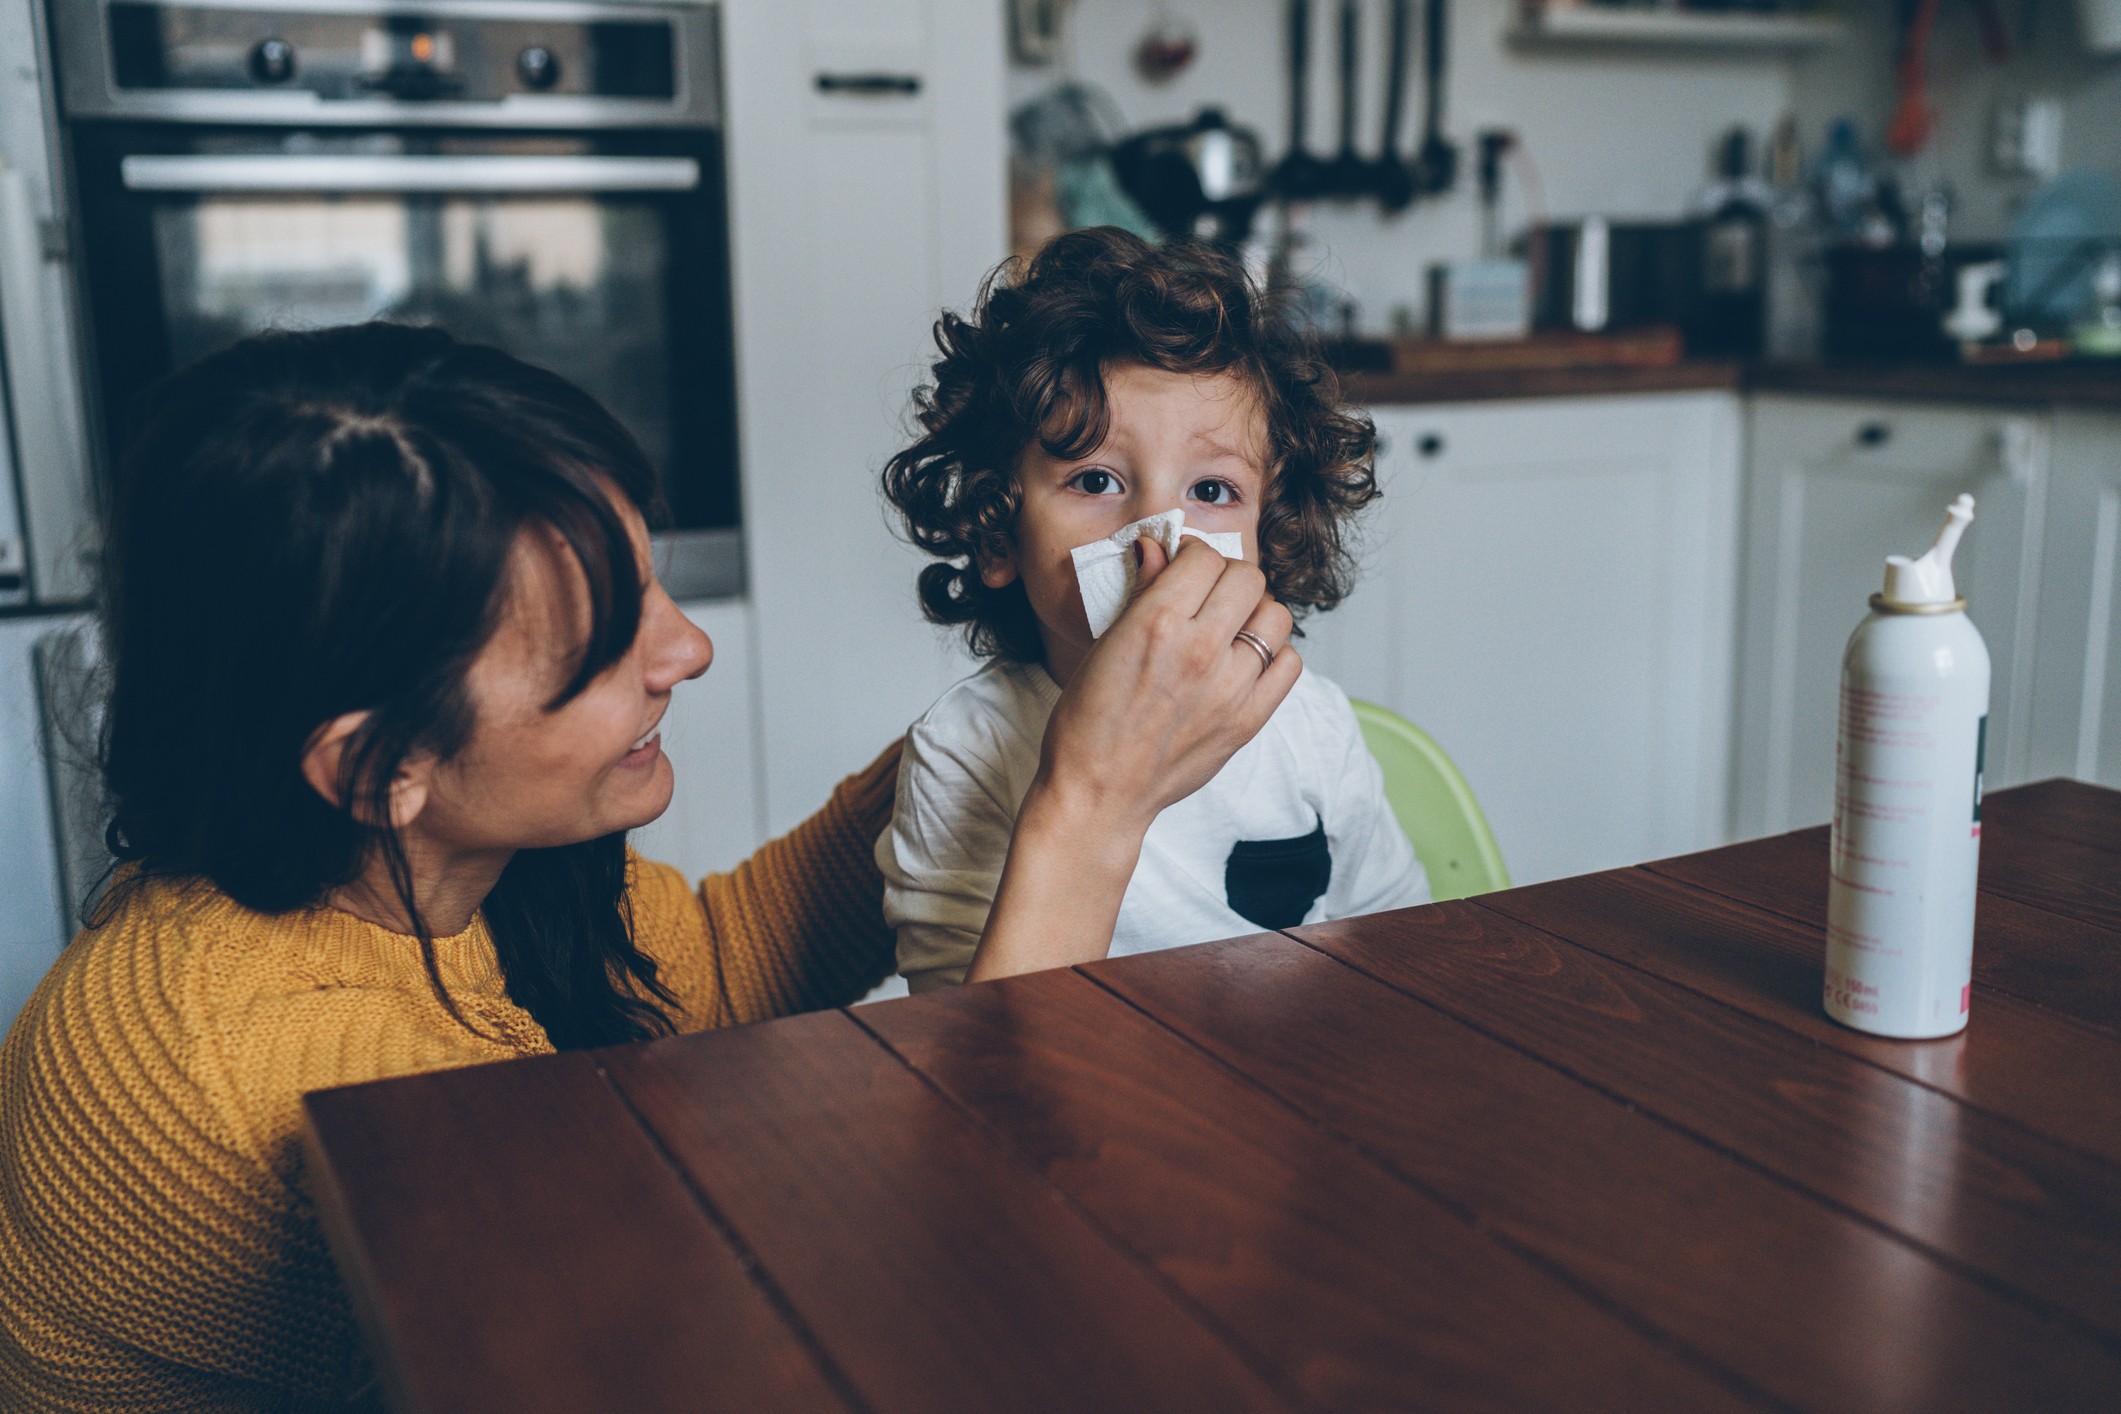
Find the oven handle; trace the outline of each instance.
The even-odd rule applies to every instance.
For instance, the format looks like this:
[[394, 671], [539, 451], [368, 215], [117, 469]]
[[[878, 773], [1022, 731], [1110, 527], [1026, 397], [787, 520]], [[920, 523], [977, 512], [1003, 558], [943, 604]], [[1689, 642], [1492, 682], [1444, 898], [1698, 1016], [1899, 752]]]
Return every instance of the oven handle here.
[[672, 192], [696, 190], [700, 183], [700, 166], [694, 158], [635, 156], [264, 154], [134, 154], [121, 159], [121, 182], [130, 191], [185, 193], [539, 193]]

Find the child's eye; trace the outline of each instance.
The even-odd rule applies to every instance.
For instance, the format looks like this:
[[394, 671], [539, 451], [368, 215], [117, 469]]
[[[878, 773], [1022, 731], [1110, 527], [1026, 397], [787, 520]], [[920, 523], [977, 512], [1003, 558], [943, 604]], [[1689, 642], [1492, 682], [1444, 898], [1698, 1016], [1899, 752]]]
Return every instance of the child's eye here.
[[1223, 480], [1210, 478], [1197, 483], [1192, 487], [1190, 493], [1193, 498], [1209, 505], [1225, 505], [1235, 503], [1239, 498], [1237, 489], [1233, 484]]
[[1069, 485], [1089, 495], [1100, 496], [1116, 493], [1120, 488], [1116, 477], [1109, 471], [1099, 468], [1090, 468], [1078, 473], [1070, 479]]

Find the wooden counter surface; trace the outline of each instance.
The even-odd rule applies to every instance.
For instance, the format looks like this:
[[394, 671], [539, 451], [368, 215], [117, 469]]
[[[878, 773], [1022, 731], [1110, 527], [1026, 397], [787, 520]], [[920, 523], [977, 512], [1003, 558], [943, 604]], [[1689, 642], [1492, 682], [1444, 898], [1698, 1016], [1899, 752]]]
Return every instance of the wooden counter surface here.
[[1514, 399], [1718, 390], [2036, 406], [2056, 405], [2121, 412], [2121, 363], [2080, 362], [1996, 366], [1920, 365], [1745, 364], [1717, 360], [1690, 360], [1667, 367], [1623, 367], [1514, 370], [1460, 370], [1416, 373], [1352, 372], [1343, 375], [1349, 400], [1368, 406], [1431, 404]]
[[1343, 375], [1344, 391], [1351, 401], [1362, 405], [1427, 404], [1513, 399], [1738, 389], [1742, 382], [1743, 367], [1735, 362], [1696, 360], [1665, 367], [1594, 367], [1531, 369], [1475, 369], [1417, 373], [1351, 372]]
[[1763, 364], [1746, 369], [1743, 384], [1746, 390], [2035, 406], [2059, 405], [2121, 411], [2121, 362], [2086, 361], [2003, 365], [1885, 365]]

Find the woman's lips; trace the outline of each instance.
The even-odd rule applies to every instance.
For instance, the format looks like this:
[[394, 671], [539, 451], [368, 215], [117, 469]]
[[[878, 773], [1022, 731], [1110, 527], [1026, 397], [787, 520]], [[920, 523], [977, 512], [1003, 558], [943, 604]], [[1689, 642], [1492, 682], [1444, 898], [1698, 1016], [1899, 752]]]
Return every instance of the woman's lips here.
[[621, 760], [620, 765], [624, 767], [639, 767], [653, 763], [660, 754], [660, 730], [652, 731], [642, 742], [630, 750]]

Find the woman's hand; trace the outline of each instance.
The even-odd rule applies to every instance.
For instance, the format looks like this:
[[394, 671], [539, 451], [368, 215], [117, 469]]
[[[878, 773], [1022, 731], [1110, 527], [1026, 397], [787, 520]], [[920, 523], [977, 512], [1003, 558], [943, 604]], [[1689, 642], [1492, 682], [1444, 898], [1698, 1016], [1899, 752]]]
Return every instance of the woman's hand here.
[[[1102, 833], [1142, 835], [1160, 811], [1206, 784], [1236, 750], [1257, 733], [1294, 684], [1302, 668], [1297, 654], [1284, 649], [1293, 625], [1288, 611], [1267, 597], [1264, 575], [1253, 563], [1224, 559], [1205, 544], [1189, 539], [1166, 568], [1162, 546], [1143, 541], [1140, 577], [1146, 586], [1085, 661], [1049, 722], [1038, 782], [1097, 822]], [[1264, 668], [1258, 652], [1234, 637], [1247, 628], [1277, 653], [1274, 664]]]
[[[968, 982], [1100, 958], [1108, 950], [1120, 903], [1150, 824], [1163, 809], [1199, 789], [1263, 726], [1300, 676], [1301, 658], [1286, 646], [1293, 624], [1288, 611], [1268, 597], [1262, 571], [1248, 562], [1224, 559], [1206, 544], [1188, 540], [1167, 566], [1160, 545], [1142, 543], [1141, 592], [1081, 666], [1049, 721], [1039, 772], [1023, 803], [1000, 886]], [[1275, 652], [1271, 666], [1236, 636], [1241, 629], [1257, 636]]]

